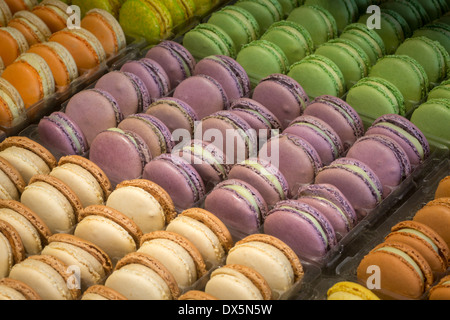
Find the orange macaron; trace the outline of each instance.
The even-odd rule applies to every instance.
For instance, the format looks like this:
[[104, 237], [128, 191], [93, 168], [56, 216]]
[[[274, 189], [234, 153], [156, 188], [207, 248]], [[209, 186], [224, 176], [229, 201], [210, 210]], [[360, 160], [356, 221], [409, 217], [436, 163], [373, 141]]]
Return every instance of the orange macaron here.
[[56, 0], [44, 0], [37, 5], [33, 7], [32, 12], [45, 22], [52, 33], [62, 30], [67, 27], [67, 24], [69, 16], [67, 12], [68, 5], [62, 1]]
[[19, 55], [25, 52], [29, 49], [28, 43], [25, 37], [21, 32], [14, 28], [10, 27], [0, 27], [0, 57], [3, 61], [5, 67], [6, 67], [16, 60]]
[[44, 22], [37, 16], [31, 12], [26, 10], [22, 10], [15, 13], [11, 20], [9, 21], [8, 26], [14, 28], [18, 30], [23, 34], [27, 41], [29, 46], [30, 46], [36, 43], [40, 43], [46, 41], [51, 34], [50, 30]]
[[9, 7], [12, 13], [13, 14], [19, 11], [24, 10], [30, 10], [39, 3], [38, 2], [37, 0], [5, 0], [6, 3]]

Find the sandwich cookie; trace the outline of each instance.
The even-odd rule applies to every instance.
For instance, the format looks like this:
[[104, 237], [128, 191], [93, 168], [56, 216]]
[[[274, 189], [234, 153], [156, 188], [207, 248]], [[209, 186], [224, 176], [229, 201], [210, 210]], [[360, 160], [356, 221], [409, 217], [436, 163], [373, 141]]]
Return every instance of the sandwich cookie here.
[[8, 23], [8, 26], [16, 29], [20, 31], [25, 37], [27, 41], [29, 46], [32, 46], [33, 44], [45, 42], [50, 37], [51, 33], [50, 29], [47, 26], [38, 16], [31, 12], [27, 10], [23, 10], [15, 13], [12, 18]]
[[8, 161], [4, 158], [0, 156], [0, 199], [13, 200], [19, 200], [21, 194], [25, 188], [26, 184], [19, 171]]
[[170, 0], [166, 1], [163, 1], [163, 3], [166, 7], [170, 13], [172, 17], [174, 30], [175, 33], [179, 32], [179, 29], [184, 27], [193, 17], [196, 9], [196, 5], [194, 0], [185, 0], [181, 1], [177, 0]]
[[160, 186], [150, 180], [142, 179], [135, 179], [123, 181], [117, 185], [108, 197], [106, 201], [106, 206], [110, 207], [117, 210], [131, 218], [137, 225], [141, 229], [144, 234], [155, 231], [164, 229], [167, 224], [174, 219], [177, 213], [172, 200], [167, 192]]
[[394, 11], [401, 15], [407, 22], [410, 26], [412, 30], [415, 30], [430, 22], [429, 17], [427, 13], [419, 2], [401, 0], [399, 1], [395, 1], [383, 3], [380, 7]]
[[25, 106], [24, 102], [20, 94], [14, 86], [8, 81], [0, 77], [0, 125], [4, 127], [14, 127], [19, 125], [25, 122], [27, 117]]
[[435, 86], [429, 93], [427, 97], [427, 100], [436, 99], [450, 99], [450, 80], [445, 80], [447, 81], [442, 81], [439, 85]]
[[3, 0], [1, 1], [0, 2], [0, 27], [4, 27], [7, 26], [8, 23], [11, 18], [12, 18], [12, 14], [10, 9], [7, 3]]
[[436, 284], [431, 287], [428, 297], [428, 300], [449, 300], [450, 298], [450, 276], [445, 276]]
[[360, 284], [352, 282], [346, 281], [342, 281], [336, 283], [327, 290], [327, 300], [381, 300], [374, 293], [365, 287]]
[[449, 118], [450, 99], [440, 98], [435, 99], [431, 99], [419, 105], [412, 113], [410, 120], [415, 125], [426, 135], [434, 136], [438, 138], [446, 139], [450, 136], [450, 132], [449, 128], [446, 124]]
[[450, 175], [445, 177], [440, 180], [437, 187], [435, 191], [434, 198], [435, 199], [447, 197], [450, 197]]
[[218, 300], [217, 298], [211, 295], [199, 290], [189, 290], [182, 294], [181, 294], [178, 300]]
[[28, 256], [40, 253], [44, 247], [48, 244], [48, 239], [52, 234], [45, 222], [32, 210], [20, 202], [15, 200], [0, 200], [0, 220], [7, 222], [18, 232], [26, 254]]
[[40, 174], [32, 177], [22, 194], [20, 202], [36, 213], [45, 223], [52, 233], [71, 233], [77, 222], [79, 213], [83, 207], [78, 197], [68, 185], [57, 178], [50, 175], [44, 175]]
[[326, 0], [307, 0], [303, 3], [306, 5], [314, 5], [321, 6], [331, 13], [335, 19], [339, 31], [341, 32], [346, 26], [354, 21], [358, 13], [358, 8], [355, 2], [353, 1], [339, 0], [330, 2]]
[[78, 267], [80, 271], [80, 281], [79, 285], [82, 291], [93, 285], [102, 284], [107, 277], [112, 271], [113, 268], [112, 263], [109, 257], [104, 251], [94, 244], [73, 235], [60, 233], [52, 235], [49, 239], [49, 243], [43, 249], [41, 253], [43, 255], [49, 255], [59, 259], [68, 266]]
[[267, 0], [238, 0], [234, 5], [245, 9], [251, 13], [255, 18], [258, 23], [260, 29], [260, 33], [264, 34], [269, 27], [276, 22], [280, 20], [284, 17], [283, 9], [279, 1]]
[[38, 4], [37, 0], [5, 0], [6, 4], [8, 5], [10, 9], [12, 14], [16, 13], [17, 11], [26, 10], [30, 10], [35, 6]]
[[60, 31], [67, 27], [67, 23], [69, 18], [68, 12], [67, 14], [68, 5], [62, 1], [52, 0], [45, 0], [36, 5], [30, 10], [37, 16], [44, 21], [52, 33]]
[[447, 51], [450, 55], [450, 42], [448, 37], [450, 33], [450, 25], [440, 22], [432, 22], [434, 23], [429, 23], [418, 29], [414, 31], [413, 37], [424, 36], [439, 42]]
[[21, 54], [26, 52], [29, 48], [28, 42], [25, 37], [18, 29], [6, 26], [0, 27], [0, 38], [2, 45], [0, 49], [0, 56], [2, 59], [4, 66], [6, 67], [15, 61]]
[[128, 300], [127, 298], [113, 289], [105, 286], [106, 285], [93, 285], [89, 287], [83, 292], [81, 299], [82, 300], [95, 300], [93, 301], [102, 300], [110, 301], [121, 300]]
[[108, 255], [114, 265], [122, 258], [129, 253], [134, 252], [139, 248], [142, 232], [133, 220], [124, 214], [112, 208], [102, 205], [92, 205], [82, 209], [79, 213], [78, 223], [74, 230], [73, 235], [88, 241], [96, 245]]
[[29, 286], [21, 281], [8, 278], [2, 278], [0, 281], [0, 300], [13, 300], [15, 301], [20, 300], [41, 300], [41, 297]]
[[2, 250], [0, 252], [0, 277], [3, 278], [8, 277], [13, 266], [23, 261], [26, 257], [25, 249], [19, 233], [11, 224], [3, 220], [0, 220], [0, 245]]

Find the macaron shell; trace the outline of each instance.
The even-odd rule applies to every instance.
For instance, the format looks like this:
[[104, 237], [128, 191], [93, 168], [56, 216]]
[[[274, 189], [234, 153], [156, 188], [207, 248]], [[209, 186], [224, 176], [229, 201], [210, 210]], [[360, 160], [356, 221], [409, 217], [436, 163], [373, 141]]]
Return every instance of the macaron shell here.
[[450, 177], [448, 176], [446, 177], [445, 177], [440, 180], [435, 192], [434, 198], [436, 199], [439, 198], [450, 197]]
[[357, 283], [346, 281], [343, 281], [336, 283], [328, 289], [327, 294], [327, 300], [380, 300], [374, 293], [365, 287]]
[[[36, 291], [22, 281], [16, 280], [9, 278], [4, 278], [0, 279], [0, 286], [3, 286], [9, 288], [13, 290], [17, 293], [22, 297], [27, 300], [41, 300], [41, 298], [36, 292]], [[20, 298], [11, 297], [11, 300], [16, 300]], [[5, 299], [5, 296], [1, 297]]]
[[450, 295], [449, 276], [445, 276], [439, 281], [440, 282], [432, 287], [431, 287], [428, 298], [430, 300], [450, 300]]
[[38, 17], [29, 11], [25, 10], [26, 11], [20, 11], [15, 13], [12, 19], [9, 21], [8, 26], [15, 28], [21, 32], [25, 37], [27, 41], [29, 46], [38, 43], [45, 42], [51, 33], [46, 24]]
[[89, 287], [83, 292], [81, 299], [82, 300], [128, 300], [124, 296], [119, 293], [111, 288], [107, 287], [103, 285], [93, 285]]
[[211, 295], [199, 290], [189, 290], [179, 296], [178, 300], [218, 300], [217, 298]]
[[42, 19], [47, 25], [52, 33], [60, 31], [67, 27], [67, 21], [69, 16], [66, 11], [58, 7], [66, 4], [63, 3], [58, 6], [54, 6], [52, 2], [47, 2], [37, 5], [32, 8], [32, 12]]
[[8, 5], [10, 9], [12, 14], [13, 14], [18, 11], [24, 10], [28, 10], [32, 9], [36, 4], [37, 6], [37, 0], [22, 0], [18, 1], [12, 0], [5, 0], [6, 4]]
[[[1, 184], [3, 188], [8, 191], [9, 197], [14, 200], [18, 200], [18, 198], [25, 188], [26, 184], [20, 173], [9, 161], [2, 157], [0, 157], [0, 169], [2, 173], [9, 182], [2, 179], [2, 183]], [[9, 189], [11, 185], [11, 191]]]

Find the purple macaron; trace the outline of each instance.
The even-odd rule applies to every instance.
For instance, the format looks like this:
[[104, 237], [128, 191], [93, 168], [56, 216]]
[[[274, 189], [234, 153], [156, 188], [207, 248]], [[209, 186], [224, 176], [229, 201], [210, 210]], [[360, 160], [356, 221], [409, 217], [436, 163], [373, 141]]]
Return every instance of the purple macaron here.
[[321, 212], [310, 205], [293, 200], [286, 200], [278, 203], [267, 215], [264, 220], [263, 228], [265, 233], [277, 237], [291, 247], [294, 252], [301, 258], [311, 261], [320, 261], [337, 243], [336, 235], [330, 222]]
[[237, 179], [228, 179], [217, 184], [213, 190], [206, 196], [204, 204], [205, 209], [217, 216], [220, 220], [232, 230], [245, 235], [261, 232], [263, 217], [267, 214], [268, 208], [264, 199], [258, 190], [245, 181]]
[[303, 186], [313, 183], [318, 170], [322, 167], [322, 162], [319, 155], [313, 146], [304, 139], [298, 136], [290, 134], [281, 134], [272, 138], [259, 149], [258, 157], [270, 161], [276, 165], [285, 177], [288, 183], [290, 191], [290, 195], [293, 196], [297, 194], [299, 189]]
[[315, 98], [306, 108], [303, 114], [316, 117], [322, 120], [335, 130], [335, 131], [339, 136], [344, 146], [344, 150], [347, 150], [356, 140], [364, 135], [364, 125], [358, 113], [349, 105], [343, 100], [337, 97], [327, 95], [323, 95]]
[[193, 108], [199, 119], [201, 119], [214, 113], [228, 108], [229, 100], [221, 84], [210, 76], [200, 74], [198, 75], [192, 76], [182, 81], [175, 89], [173, 93], [173, 97], [186, 102]]
[[194, 206], [198, 206], [199, 201], [203, 199], [205, 195], [205, 187], [201, 177], [195, 169], [184, 159], [174, 154], [167, 153], [159, 156], [153, 159], [145, 166], [142, 177], [151, 181], [161, 186], [171, 197], [177, 210], [181, 211]]
[[309, 98], [299, 83], [289, 76], [282, 74], [272, 74], [262, 79], [255, 87], [252, 94], [252, 98], [267, 107], [281, 122], [283, 130], [288, 126], [291, 121], [302, 114], [309, 102]]
[[132, 73], [115, 70], [107, 73], [100, 78], [95, 85], [95, 88], [109, 92], [116, 100], [122, 112], [125, 117], [129, 115], [142, 112], [150, 103], [150, 95], [147, 90], [147, 88], [141, 79]]
[[59, 112], [54, 112], [49, 115], [44, 117], [40, 120], [37, 128], [40, 139], [46, 147], [62, 155], [85, 155], [88, 150], [88, 143], [82, 131], [78, 125], [64, 113], [57, 111]]
[[349, 158], [353, 158], [361, 161], [368, 165], [378, 177], [383, 187], [383, 195], [385, 197], [391, 193], [393, 188], [397, 187], [411, 172], [411, 168], [408, 156], [401, 146], [394, 140], [386, 136], [374, 134], [367, 134], [357, 140], [348, 151], [346, 156]]
[[141, 177], [143, 172], [144, 167], [151, 159], [151, 155], [147, 146], [140, 136], [130, 131], [115, 128], [111, 128], [98, 134], [93, 141], [90, 148], [89, 159], [99, 166], [105, 173], [113, 185], [117, 184], [125, 180], [136, 179]]
[[115, 98], [109, 92], [99, 89], [87, 89], [75, 94], [69, 101], [65, 109], [66, 115], [74, 121], [79, 126], [86, 138], [88, 145], [90, 145], [98, 133], [117, 126], [119, 122], [123, 120], [123, 114]]
[[222, 55], [213, 55], [204, 58], [198, 61], [194, 69], [194, 75], [205, 74], [215, 79], [221, 84], [227, 95], [230, 101], [244, 97], [248, 97], [250, 90], [250, 81], [247, 74], [241, 65], [237, 61], [230, 57]]

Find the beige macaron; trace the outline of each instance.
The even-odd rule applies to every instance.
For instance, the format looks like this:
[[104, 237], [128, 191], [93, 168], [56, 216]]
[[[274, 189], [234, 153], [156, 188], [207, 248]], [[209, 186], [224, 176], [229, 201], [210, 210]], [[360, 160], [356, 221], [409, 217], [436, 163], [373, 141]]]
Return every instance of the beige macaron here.
[[57, 166], [52, 169], [50, 175], [55, 177], [66, 183], [77, 195], [81, 202], [83, 207], [86, 207], [90, 205], [103, 205], [111, 192], [111, 185], [110, 181], [102, 169], [95, 164], [95, 163], [84, 157], [76, 155], [60, 157]]
[[39, 254], [43, 248], [48, 243], [48, 239], [52, 234], [50, 230], [43, 220], [33, 211], [21, 202], [14, 200], [0, 200], [0, 220], [6, 221], [14, 227], [19, 234], [25, 250], [26, 255], [30, 255]]
[[188, 291], [182, 294], [178, 299], [179, 300], [218, 300], [217, 298], [203, 291], [197, 290], [188, 290]]
[[0, 157], [2, 157], [14, 166], [21, 175], [27, 185], [32, 176], [39, 174], [47, 174], [56, 166], [57, 162], [56, 158], [52, 154], [52, 153], [40, 144], [27, 137], [21, 136], [10, 136], [0, 143]]
[[127, 300], [127, 298], [123, 296], [123, 295], [111, 288], [107, 287], [104, 285], [92, 285], [94, 286], [90, 286], [85, 292], [84, 290], [81, 300]]
[[29, 183], [26, 187], [21, 196], [21, 202], [37, 214], [46, 224], [50, 229], [52, 233], [71, 233], [77, 222], [79, 212], [82, 208], [82, 204], [78, 197], [67, 184], [57, 178], [50, 175], [35, 175], [30, 179]]
[[100, 248], [96, 245], [88, 241], [75, 236], [74, 235], [60, 233], [50, 236], [48, 245], [42, 250], [42, 254], [50, 255], [60, 259], [62, 261], [69, 266], [75, 266], [78, 268], [80, 277], [80, 287], [83, 292], [85, 290], [90, 286], [104, 283], [106, 278], [112, 271], [112, 263], [108, 255]]
[[176, 233], [161, 230], [148, 233], [143, 235], [141, 239], [141, 243], [138, 252], [145, 253], [160, 261], [173, 275], [180, 289], [184, 289], [195, 284], [197, 280], [201, 279], [206, 273], [206, 266], [202, 256], [196, 247], [186, 238]]
[[23, 282], [29, 286], [44, 300], [76, 300], [80, 297], [81, 293], [75, 282], [76, 278], [69, 266], [56, 257], [40, 254], [42, 255], [34, 255], [27, 258], [19, 263], [15, 264], [10, 273], [9, 277]]
[[2, 278], [0, 281], [0, 300], [41, 300], [41, 297], [29, 286], [21, 281], [9, 278]]
[[210, 278], [206, 284], [205, 288], [205, 292], [221, 300], [272, 300], [272, 292], [269, 285], [263, 276], [253, 269], [244, 265], [230, 264], [214, 270], [211, 274]]
[[276, 237], [264, 234], [252, 234], [238, 241], [230, 250], [226, 259], [226, 264], [238, 264], [245, 265], [254, 269], [265, 278], [272, 290], [272, 295], [274, 299], [279, 299], [291, 289], [297, 282], [301, 281], [304, 275], [303, 266], [294, 251], [285, 243]]
[[133, 300], [177, 300], [180, 294], [180, 290], [174, 277], [161, 262], [144, 253], [138, 252], [133, 252], [123, 257], [117, 264], [113, 272], [106, 280], [105, 286], [109, 287], [120, 293], [128, 299]]
[[134, 252], [139, 248], [140, 240], [142, 236], [142, 232], [132, 219], [114, 209], [104, 205], [90, 205], [79, 212], [79, 221], [74, 231], [74, 235], [81, 238], [89, 241], [95, 244], [108, 254], [114, 265], [119, 260], [129, 253]]
[[22, 176], [16, 168], [8, 161], [4, 158], [0, 156], [0, 199], [6, 199], [19, 200], [21, 194], [25, 188], [26, 184]]
[[14, 265], [21, 262], [26, 258], [25, 251], [23, 244], [21, 240], [20, 235], [16, 229], [12, 225], [5, 221], [0, 220], [0, 278], [9, 276], [11, 270]]
[[233, 244], [232, 236], [230, 232], [220, 219], [210, 212], [201, 208], [189, 208], [180, 213], [177, 217], [170, 222], [166, 228], [166, 230], [182, 235], [195, 245], [202, 255], [208, 269], [214, 266], [217, 266], [224, 262], [226, 255]]
[[172, 200], [169, 194], [159, 185], [147, 179], [134, 179], [123, 181], [118, 184], [109, 196], [106, 202], [106, 205], [115, 209], [132, 218], [141, 229], [143, 233], [146, 233], [158, 230], [163, 230], [169, 222], [173, 220], [177, 214]]

